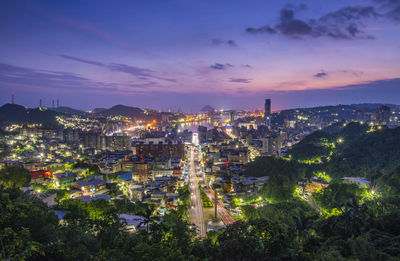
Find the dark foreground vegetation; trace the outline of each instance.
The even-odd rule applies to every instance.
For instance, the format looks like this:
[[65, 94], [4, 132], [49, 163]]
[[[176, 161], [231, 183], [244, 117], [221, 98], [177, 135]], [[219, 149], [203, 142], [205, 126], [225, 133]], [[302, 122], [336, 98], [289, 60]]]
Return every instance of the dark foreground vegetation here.
[[253, 213], [248, 213], [248, 222], [240, 221], [220, 232], [210, 234], [203, 241], [195, 240], [194, 233], [177, 213], [168, 214], [161, 222], [152, 216], [153, 210], [147, 205], [137, 204], [124, 211], [145, 216], [144, 229], [132, 234], [124, 230], [124, 226], [116, 215], [124, 204], [114, 204], [101, 200], [88, 203], [64, 200], [64, 209], [68, 210], [61, 224], [55, 213], [41, 202], [23, 193], [18, 189], [2, 189], [0, 196], [1, 212], [0, 226], [1, 230], [1, 259], [6, 260], [266, 260], [391, 260], [396, 260], [400, 255], [400, 199], [396, 197], [383, 198], [365, 202], [362, 206], [354, 205], [345, 205], [341, 214], [328, 217], [321, 217], [303, 201], [295, 200], [272, 204], [258, 209]]

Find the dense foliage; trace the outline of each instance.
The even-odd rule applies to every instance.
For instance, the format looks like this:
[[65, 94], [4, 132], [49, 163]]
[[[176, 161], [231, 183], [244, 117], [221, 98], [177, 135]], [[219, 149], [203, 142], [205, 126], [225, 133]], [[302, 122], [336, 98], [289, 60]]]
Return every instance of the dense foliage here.
[[0, 185], [1, 185], [7, 188], [20, 188], [29, 184], [30, 180], [30, 176], [29, 171], [23, 168], [17, 167], [9, 167], [11, 168], [7, 168], [0, 170]]
[[217, 233], [210, 233], [206, 239], [200, 241], [194, 240], [194, 232], [174, 213], [164, 217], [162, 223], [153, 218], [151, 209], [142, 213], [150, 227], [133, 234], [125, 232], [123, 225], [116, 216], [117, 208], [114, 204], [103, 201], [88, 203], [69, 202], [64, 220], [61, 224], [53, 211], [36, 199], [24, 194], [19, 189], [2, 189], [0, 195], [0, 226], [3, 246], [1, 254], [2, 259], [17, 260], [191, 260], [207, 259], [212, 260], [317, 260], [395, 260], [400, 254], [400, 226], [398, 222], [400, 215], [400, 199], [396, 197], [369, 201], [362, 205], [346, 209], [341, 215], [324, 218], [319, 217], [316, 212], [300, 200], [269, 205], [255, 210], [257, 214], [249, 217], [247, 222], [240, 221]]
[[349, 176], [364, 177], [372, 180], [376, 178], [376, 172], [388, 173], [394, 170], [400, 163], [400, 127], [389, 129], [384, 126], [370, 126], [356, 122], [347, 124], [340, 122], [329, 126], [321, 131], [315, 132], [309, 135], [299, 143], [294, 146], [289, 152], [293, 159], [315, 163], [316, 161], [320, 164], [314, 168], [322, 169], [328, 173], [333, 177], [339, 179], [344, 176]]

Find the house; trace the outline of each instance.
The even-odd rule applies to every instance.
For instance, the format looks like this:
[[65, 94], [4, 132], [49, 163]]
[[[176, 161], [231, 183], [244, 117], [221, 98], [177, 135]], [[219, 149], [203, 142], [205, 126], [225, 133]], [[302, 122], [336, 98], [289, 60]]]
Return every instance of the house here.
[[83, 196], [90, 195], [95, 193], [106, 188], [106, 182], [102, 180], [96, 179], [92, 179], [94, 180], [86, 181], [78, 181], [74, 184], [71, 186], [73, 187], [81, 190]]
[[139, 230], [140, 229], [145, 229], [146, 227], [144, 223], [145, 223], [145, 217], [135, 215], [121, 214], [117, 214], [117, 215], [122, 222], [126, 224], [127, 231], [133, 233]]
[[88, 196], [84, 196], [76, 198], [80, 200], [82, 201], [87, 202], [88, 202], [101, 199], [109, 201], [110, 200], [109, 196], [102, 194], [103, 195]]
[[64, 189], [68, 187], [75, 179], [75, 173], [56, 173], [52, 175], [55, 182], [55, 186], [59, 188]]
[[43, 203], [45, 203], [48, 207], [52, 207], [56, 205], [55, 201], [56, 195], [56, 193], [39, 193], [39, 197]]
[[151, 193], [151, 199], [154, 200], [161, 199], [165, 199], [166, 197], [167, 192], [166, 194], [166, 192], [157, 190], [153, 190]]
[[343, 177], [342, 180], [344, 184], [354, 184], [360, 187], [361, 188], [369, 188], [369, 187], [371, 184], [371, 182], [363, 178], [355, 177]]
[[132, 172], [123, 172], [123, 173], [119, 175], [119, 178], [124, 181], [127, 182], [132, 180]]
[[64, 210], [54, 210], [55, 213], [58, 218], [60, 224], [61, 222], [61, 225], [64, 221], [64, 216], [66, 215], [66, 211]]
[[312, 178], [311, 181], [307, 182], [298, 182], [299, 188], [301, 188], [301, 193], [304, 194], [310, 194], [317, 190], [323, 189], [329, 186], [329, 183], [323, 180], [316, 178]]
[[132, 188], [131, 191], [131, 198], [134, 199], [138, 200], [139, 201], [143, 201], [143, 200], [145, 197], [145, 193], [146, 189], [144, 188]]
[[31, 179], [31, 183], [41, 183], [47, 178], [51, 178], [52, 176], [52, 171], [44, 170], [40, 170], [38, 171], [31, 171], [30, 173]]

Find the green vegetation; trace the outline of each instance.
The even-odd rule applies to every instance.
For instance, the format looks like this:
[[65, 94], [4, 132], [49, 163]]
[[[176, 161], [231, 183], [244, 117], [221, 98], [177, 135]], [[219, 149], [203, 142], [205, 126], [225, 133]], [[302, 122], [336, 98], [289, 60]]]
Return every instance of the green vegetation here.
[[189, 220], [189, 216], [190, 198], [190, 194], [189, 189], [187, 183], [186, 185], [179, 189], [178, 192], [179, 194], [177, 211], [178, 215], [184, 219], [185, 220]]
[[282, 175], [286, 176], [289, 180], [293, 181], [297, 181], [299, 179], [312, 176], [312, 168], [306, 164], [299, 163], [295, 161], [286, 160], [282, 158], [270, 157], [257, 157], [256, 160], [246, 165], [244, 175], [249, 176], [255, 177], [270, 176]]
[[7, 188], [21, 188], [21, 187], [29, 185], [30, 180], [30, 176], [29, 171], [23, 168], [17, 167], [11, 167], [4, 169], [0, 170], [0, 187], [1, 185]]
[[345, 209], [348, 205], [361, 203], [362, 198], [362, 194], [365, 189], [360, 189], [357, 185], [349, 184], [332, 184], [325, 189], [318, 191], [314, 192], [312, 196], [314, 200], [323, 211], [328, 215], [336, 215], [345, 211]]
[[307, 164], [299, 163], [295, 161], [274, 157], [258, 157], [255, 161], [248, 164], [244, 173], [246, 175], [256, 177], [265, 176], [269, 176], [268, 183], [260, 190], [260, 195], [268, 201], [274, 203], [292, 199], [299, 180], [312, 177], [314, 172], [314, 167]]
[[0, 230], [2, 246], [0, 253], [1, 259], [8, 260], [186, 260], [190, 258], [194, 233], [175, 213], [165, 216], [162, 223], [158, 222], [153, 215], [154, 209], [146, 204], [133, 206], [128, 204], [126, 208], [132, 214], [136, 214], [145, 217], [143, 225], [145, 229], [133, 234], [125, 232], [123, 223], [120, 222], [117, 216], [118, 211], [125, 208], [124, 204], [116, 203], [111, 204], [103, 200], [99, 200], [91, 202], [83, 202], [76, 200], [69, 200], [63, 201], [62, 205], [67, 211], [61, 224], [54, 212], [34, 197], [30, 197], [17, 189], [6, 189], [2, 188], [0, 194]]
[[355, 122], [347, 124], [340, 122], [327, 127], [321, 131], [312, 133], [299, 143], [294, 146], [289, 152], [293, 159], [312, 162], [316, 158], [320, 158], [322, 163], [317, 166], [313, 166], [315, 170], [326, 172], [334, 179], [338, 180], [344, 176], [364, 177], [369, 180], [373, 181], [380, 176], [377, 172], [386, 173], [393, 171], [400, 163], [400, 127], [392, 129], [380, 126], [373, 127]]
[[86, 163], [83, 161], [77, 161], [73, 166], [73, 168], [84, 168], [88, 169], [87, 174], [90, 175], [96, 175], [101, 174], [100, 170], [98, 166], [99, 165], [94, 164], [90, 164]]
[[268, 200], [268, 201], [273, 203], [280, 202], [292, 199], [294, 191], [295, 191], [296, 187], [296, 183], [290, 181], [288, 177], [286, 176], [280, 175], [277, 175], [270, 177], [266, 185], [265, 184], [261, 191], [261, 195]]
[[211, 201], [207, 195], [204, 190], [200, 185], [199, 183], [200, 197], [201, 195], [202, 205], [204, 207], [209, 208], [214, 206], [213, 202], [211, 202]]

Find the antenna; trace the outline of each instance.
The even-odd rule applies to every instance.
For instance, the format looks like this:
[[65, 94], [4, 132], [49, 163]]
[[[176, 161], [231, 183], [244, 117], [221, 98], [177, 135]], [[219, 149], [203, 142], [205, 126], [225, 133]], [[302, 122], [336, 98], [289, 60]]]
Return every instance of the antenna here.
[[40, 99], [40, 103], [39, 107], [42, 107], [42, 99]]
[[15, 97], [13, 93], [11, 96], [11, 104], [15, 104]]

